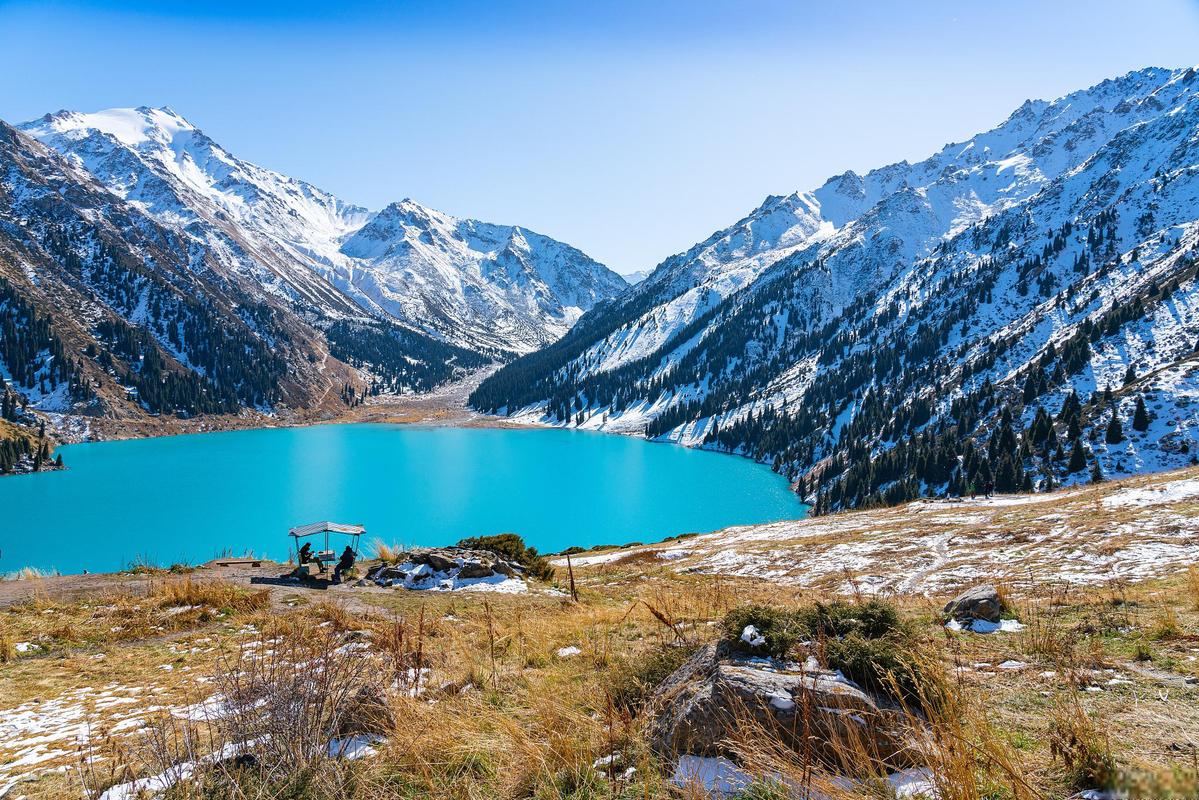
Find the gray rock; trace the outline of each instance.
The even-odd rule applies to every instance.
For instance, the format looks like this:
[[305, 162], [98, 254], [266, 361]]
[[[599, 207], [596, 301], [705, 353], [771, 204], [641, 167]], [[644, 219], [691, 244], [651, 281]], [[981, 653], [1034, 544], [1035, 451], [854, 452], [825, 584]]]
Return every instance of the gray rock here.
[[947, 604], [944, 609], [944, 613], [951, 618], [961, 621], [979, 619], [994, 622], [999, 622], [1004, 607], [996, 587], [990, 584], [985, 584], [971, 588], [961, 593]]
[[706, 756], [731, 755], [727, 742], [740, 725], [750, 720], [775, 734], [789, 746], [831, 766], [837, 766], [837, 745], [855, 742], [874, 757], [892, 764], [908, 764], [913, 749], [903, 734], [898, 712], [883, 708], [859, 687], [830, 671], [806, 669], [767, 660], [738, 657], [724, 645], [714, 644], [702, 648], [659, 687], [650, 704], [654, 714], [648, 729], [650, 745], [664, 759], [683, 754]]
[[493, 573], [493, 569], [490, 563], [479, 561], [466, 561], [461, 568], [457, 577], [461, 579], [482, 578], [491, 576]]
[[413, 562], [426, 564], [436, 571], [443, 572], [451, 570], [457, 567], [456, 562], [447, 556], [437, 551], [425, 551], [427, 552], [413, 554], [411, 558]]

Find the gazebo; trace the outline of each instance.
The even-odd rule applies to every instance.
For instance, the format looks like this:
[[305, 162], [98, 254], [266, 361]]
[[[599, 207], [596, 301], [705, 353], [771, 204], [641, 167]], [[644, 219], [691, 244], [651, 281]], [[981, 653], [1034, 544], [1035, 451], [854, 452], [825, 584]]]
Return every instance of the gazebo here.
[[[356, 557], [358, 556], [360, 538], [365, 532], [365, 526], [358, 524], [346, 524], [327, 521], [322, 521], [294, 527], [289, 530], [289, 536], [293, 537], [295, 550], [298, 557], [301, 547], [301, 540], [311, 537], [323, 537], [323, 546], [313, 555], [312, 562], [316, 563], [318, 570], [323, 573], [327, 571], [328, 566], [339, 559], [339, 555], [331, 545], [330, 536], [336, 534], [350, 537], [350, 545]], [[310, 575], [309, 563], [299, 563], [298, 568], [301, 575]]]

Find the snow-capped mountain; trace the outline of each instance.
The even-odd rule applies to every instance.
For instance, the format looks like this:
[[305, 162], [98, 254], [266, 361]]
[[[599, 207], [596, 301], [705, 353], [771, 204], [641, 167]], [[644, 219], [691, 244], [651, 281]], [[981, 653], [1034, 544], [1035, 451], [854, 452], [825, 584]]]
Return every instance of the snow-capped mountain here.
[[213, 251], [231, 271], [253, 278], [274, 294], [323, 319], [375, 317], [390, 318], [475, 350], [525, 352], [559, 337], [585, 309], [627, 287], [621, 278], [573, 248], [524, 230], [447, 217], [406, 200], [375, 215], [303, 182], [238, 159], [170, 108], [141, 108], [85, 113], [60, 111], [20, 127], [97, 177], [108, 189], [162, 223], [179, 229]]
[[[1199, 423], [1186, 409], [1195, 390], [1199, 305], [1193, 268], [1199, 232], [1199, 81], [1194, 70], [1145, 69], [1054, 100], [1026, 102], [998, 127], [920, 161], [836, 176], [814, 191], [770, 198], [740, 221], [658, 266], [644, 282], [589, 313], [560, 341], [503, 369], [482, 385], [472, 399], [481, 408], [734, 450], [772, 462], [826, 509], [899, 499], [993, 480], [1004, 488], [1026, 488], [1085, 478], [1073, 453], [1105, 472], [1127, 473], [1192, 459]], [[1128, 430], [1137, 396], [1150, 401], [1151, 426], [1108, 443], [1106, 430], [1114, 413]], [[1053, 414], [1050, 438], [1042, 418]]]
[[39, 426], [35, 412], [139, 422], [158, 415], [186, 417], [239, 413], [248, 407], [272, 414], [286, 409], [338, 410], [368, 391], [423, 391], [488, 362], [484, 357], [392, 323], [367, 319], [347, 297], [314, 275], [291, 289], [313, 286], [308, 302], [343, 307], [358, 317], [316, 321], [296, 312], [296, 293], [280, 296], [266, 289], [256, 273], [231, 269], [226, 239], [192, 236], [192, 228], [160, 223], [145, 209], [153, 193], [147, 181], [138, 186], [138, 201], [127, 201], [107, 189], [86, 168], [0, 121], [0, 395], [8, 422]]
[[628, 288], [623, 279], [573, 247], [522, 228], [460, 219], [426, 208], [407, 199], [385, 208], [345, 240], [340, 252], [352, 261], [334, 279], [401, 320], [423, 320], [428, 327], [451, 340], [467, 344], [483, 344], [497, 349], [526, 351], [558, 339], [589, 307]]

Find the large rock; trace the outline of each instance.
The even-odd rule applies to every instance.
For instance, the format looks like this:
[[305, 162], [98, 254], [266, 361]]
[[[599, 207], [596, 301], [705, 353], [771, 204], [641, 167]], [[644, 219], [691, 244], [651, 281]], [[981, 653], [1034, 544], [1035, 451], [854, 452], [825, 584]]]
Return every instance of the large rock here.
[[961, 622], [978, 619], [990, 622], [999, 622], [1004, 607], [996, 586], [990, 584], [986, 584], [971, 588], [961, 593], [947, 604], [943, 610], [946, 615]]
[[426, 552], [415, 553], [410, 556], [411, 560], [415, 563], [421, 563], [429, 565], [434, 570], [440, 572], [447, 572], [456, 568], [458, 565], [452, 558], [447, 555], [437, 551], [424, 551]]
[[457, 575], [458, 579], [469, 579], [490, 577], [494, 572], [491, 564], [483, 561], [465, 561]]
[[752, 721], [772, 732], [794, 749], [828, 765], [840, 766], [839, 754], [847, 751], [846, 745], [892, 765], [908, 764], [914, 753], [902, 731], [901, 716], [896, 710], [883, 708], [859, 687], [837, 674], [825, 670], [739, 656], [720, 643], [703, 647], [660, 686], [651, 703], [654, 715], [649, 727], [650, 746], [664, 759], [683, 754], [706, 756], [730, 755], [728, 739], [744, 722]]

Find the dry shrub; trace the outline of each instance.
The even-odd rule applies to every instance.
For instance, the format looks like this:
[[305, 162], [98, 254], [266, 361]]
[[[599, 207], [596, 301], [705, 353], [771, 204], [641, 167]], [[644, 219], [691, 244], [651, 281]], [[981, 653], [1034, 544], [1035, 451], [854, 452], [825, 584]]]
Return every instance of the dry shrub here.
[[1187, 571], [1187, 585], [1193, 610], [1199, 611], [1199, 567], [1190, 564]]
[[55, 570], [45, 570], [33, 567], [25, 567], [18, 570], [4, 574], [0, 579], [15, 581], [36, 581], [43, 578], [56, 577], [59, 573]]
[[7, 627], [3, 622], [0, 622], [0, 663], [8, 663], [16, 659], [16, 649], [14, 640]]
[[369, 549], [373, 554], [375, 558], [388, 563], [395, 563], [404, 551], [402, 547], [395, 543], [388, 543], [378, 537], [371, 542]]
[[1076, 790], [1112, 788], [1117, 775], [1116, 765], [1107, 736], [1086, 713], [1075, 698], [1054, 711], [1049, 723], [1049, 747], [1052, 758], [1061, 764], [1064, 777], [1069, 788]]
[[269, 605], [269, 592], [265, 590], [249, 590], [226, 581], [218, 580], [197, 580], [189, 578], [166, 580], [152, 585], [149, 594], [163, 608], [186, 607], [190, 606], [215, 609], [227, 613], [245, 613], [263, 610]]
[[1165, 640], [1177, 638], [1181, 635], [1181, 629], [1177, 614], [1172, 606], [1165, 606], [1158, 616], [1153, 629], [1150, 635], [1153, 639], [1160, 640]]

